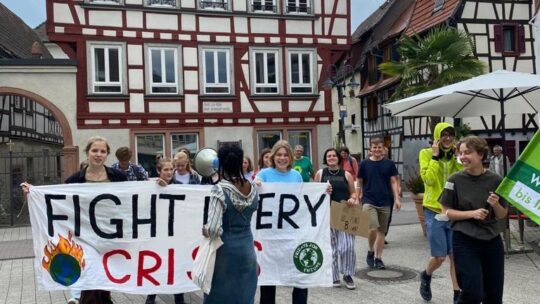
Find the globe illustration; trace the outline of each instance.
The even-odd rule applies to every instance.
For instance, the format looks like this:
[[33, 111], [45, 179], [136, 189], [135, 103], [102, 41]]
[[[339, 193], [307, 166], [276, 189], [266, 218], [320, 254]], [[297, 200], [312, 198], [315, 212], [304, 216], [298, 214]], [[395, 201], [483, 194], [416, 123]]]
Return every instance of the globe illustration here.
[[301, 262], [304, 267], [312, 267], [316, 265], [318, 256], [316, 251], [310, 248], [306, 248], [300, 253], [299, 258]]

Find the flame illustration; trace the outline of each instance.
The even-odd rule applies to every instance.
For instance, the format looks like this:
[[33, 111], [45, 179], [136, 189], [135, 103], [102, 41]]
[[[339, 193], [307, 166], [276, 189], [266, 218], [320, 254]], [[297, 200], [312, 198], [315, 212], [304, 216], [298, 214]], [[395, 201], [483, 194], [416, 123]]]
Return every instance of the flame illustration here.
[[54, 244], [50, 239], [44, 248], [44, 256], [42, 259], [42, 267], [48, 271], [53, 279], [55, 281], [65, 286], [71, 285], [77, 281], [80, 276], [82, 269], [84, 269], [86, 265], [84, 258], [84, 251], [82, 247], [72, 240], [72, 232], [69, 230], [67, 238], [59, 234], [59, 238], [57, 244]]

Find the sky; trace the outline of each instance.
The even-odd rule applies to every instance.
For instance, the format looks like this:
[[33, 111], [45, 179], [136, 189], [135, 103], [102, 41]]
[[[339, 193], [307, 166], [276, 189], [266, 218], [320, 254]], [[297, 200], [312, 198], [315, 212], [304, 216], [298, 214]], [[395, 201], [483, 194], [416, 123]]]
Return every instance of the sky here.
[[[26, 22], [30, 27], [34, 28], [45, 21], [45, 0], [0, 0], [0, 2], [9, 8], [13, 12]], [[386, 1], [384, 0], [351, 0], [351, 34], [356, 29], [358, 25], [376, 9]]]

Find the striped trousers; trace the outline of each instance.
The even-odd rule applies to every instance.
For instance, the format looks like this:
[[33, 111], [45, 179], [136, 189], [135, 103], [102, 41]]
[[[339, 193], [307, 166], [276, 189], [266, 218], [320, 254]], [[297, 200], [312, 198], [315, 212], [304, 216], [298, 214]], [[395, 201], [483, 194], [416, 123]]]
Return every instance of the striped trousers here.
[[[355, 235], [350, 234], [346, 232], [341, 231], [331, 228], [331, 235], [332, 255], [333, 261], [332, 265], [333, 281], [339, 280], [340, 273], [347, 275], [353, 276], [355, 274], [356, 266], [356, 256], [354, 246], [355, 239]], [[338, 266], [338, 257], [339, 259], [339, 269]]]

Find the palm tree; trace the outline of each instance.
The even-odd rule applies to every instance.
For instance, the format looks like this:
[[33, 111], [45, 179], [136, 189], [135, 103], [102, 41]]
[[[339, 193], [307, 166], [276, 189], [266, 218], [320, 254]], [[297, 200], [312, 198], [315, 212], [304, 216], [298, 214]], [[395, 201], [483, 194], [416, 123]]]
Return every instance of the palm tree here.
[[390, 101], [414, 95], [484, 74], [485, 64], [474, 56], [475, 45], [469, 35], [463, 31], [444, 25], [432, 29], [423, 37], [416, 34], [412, 36], [405, 36], [401, 38], [398, 50], [400, 57], [400, 62], [388, 62], [380, 64], [379, 68], [385, 75], [398, 76], [402, 79], [395, 92], [391, 97]]

